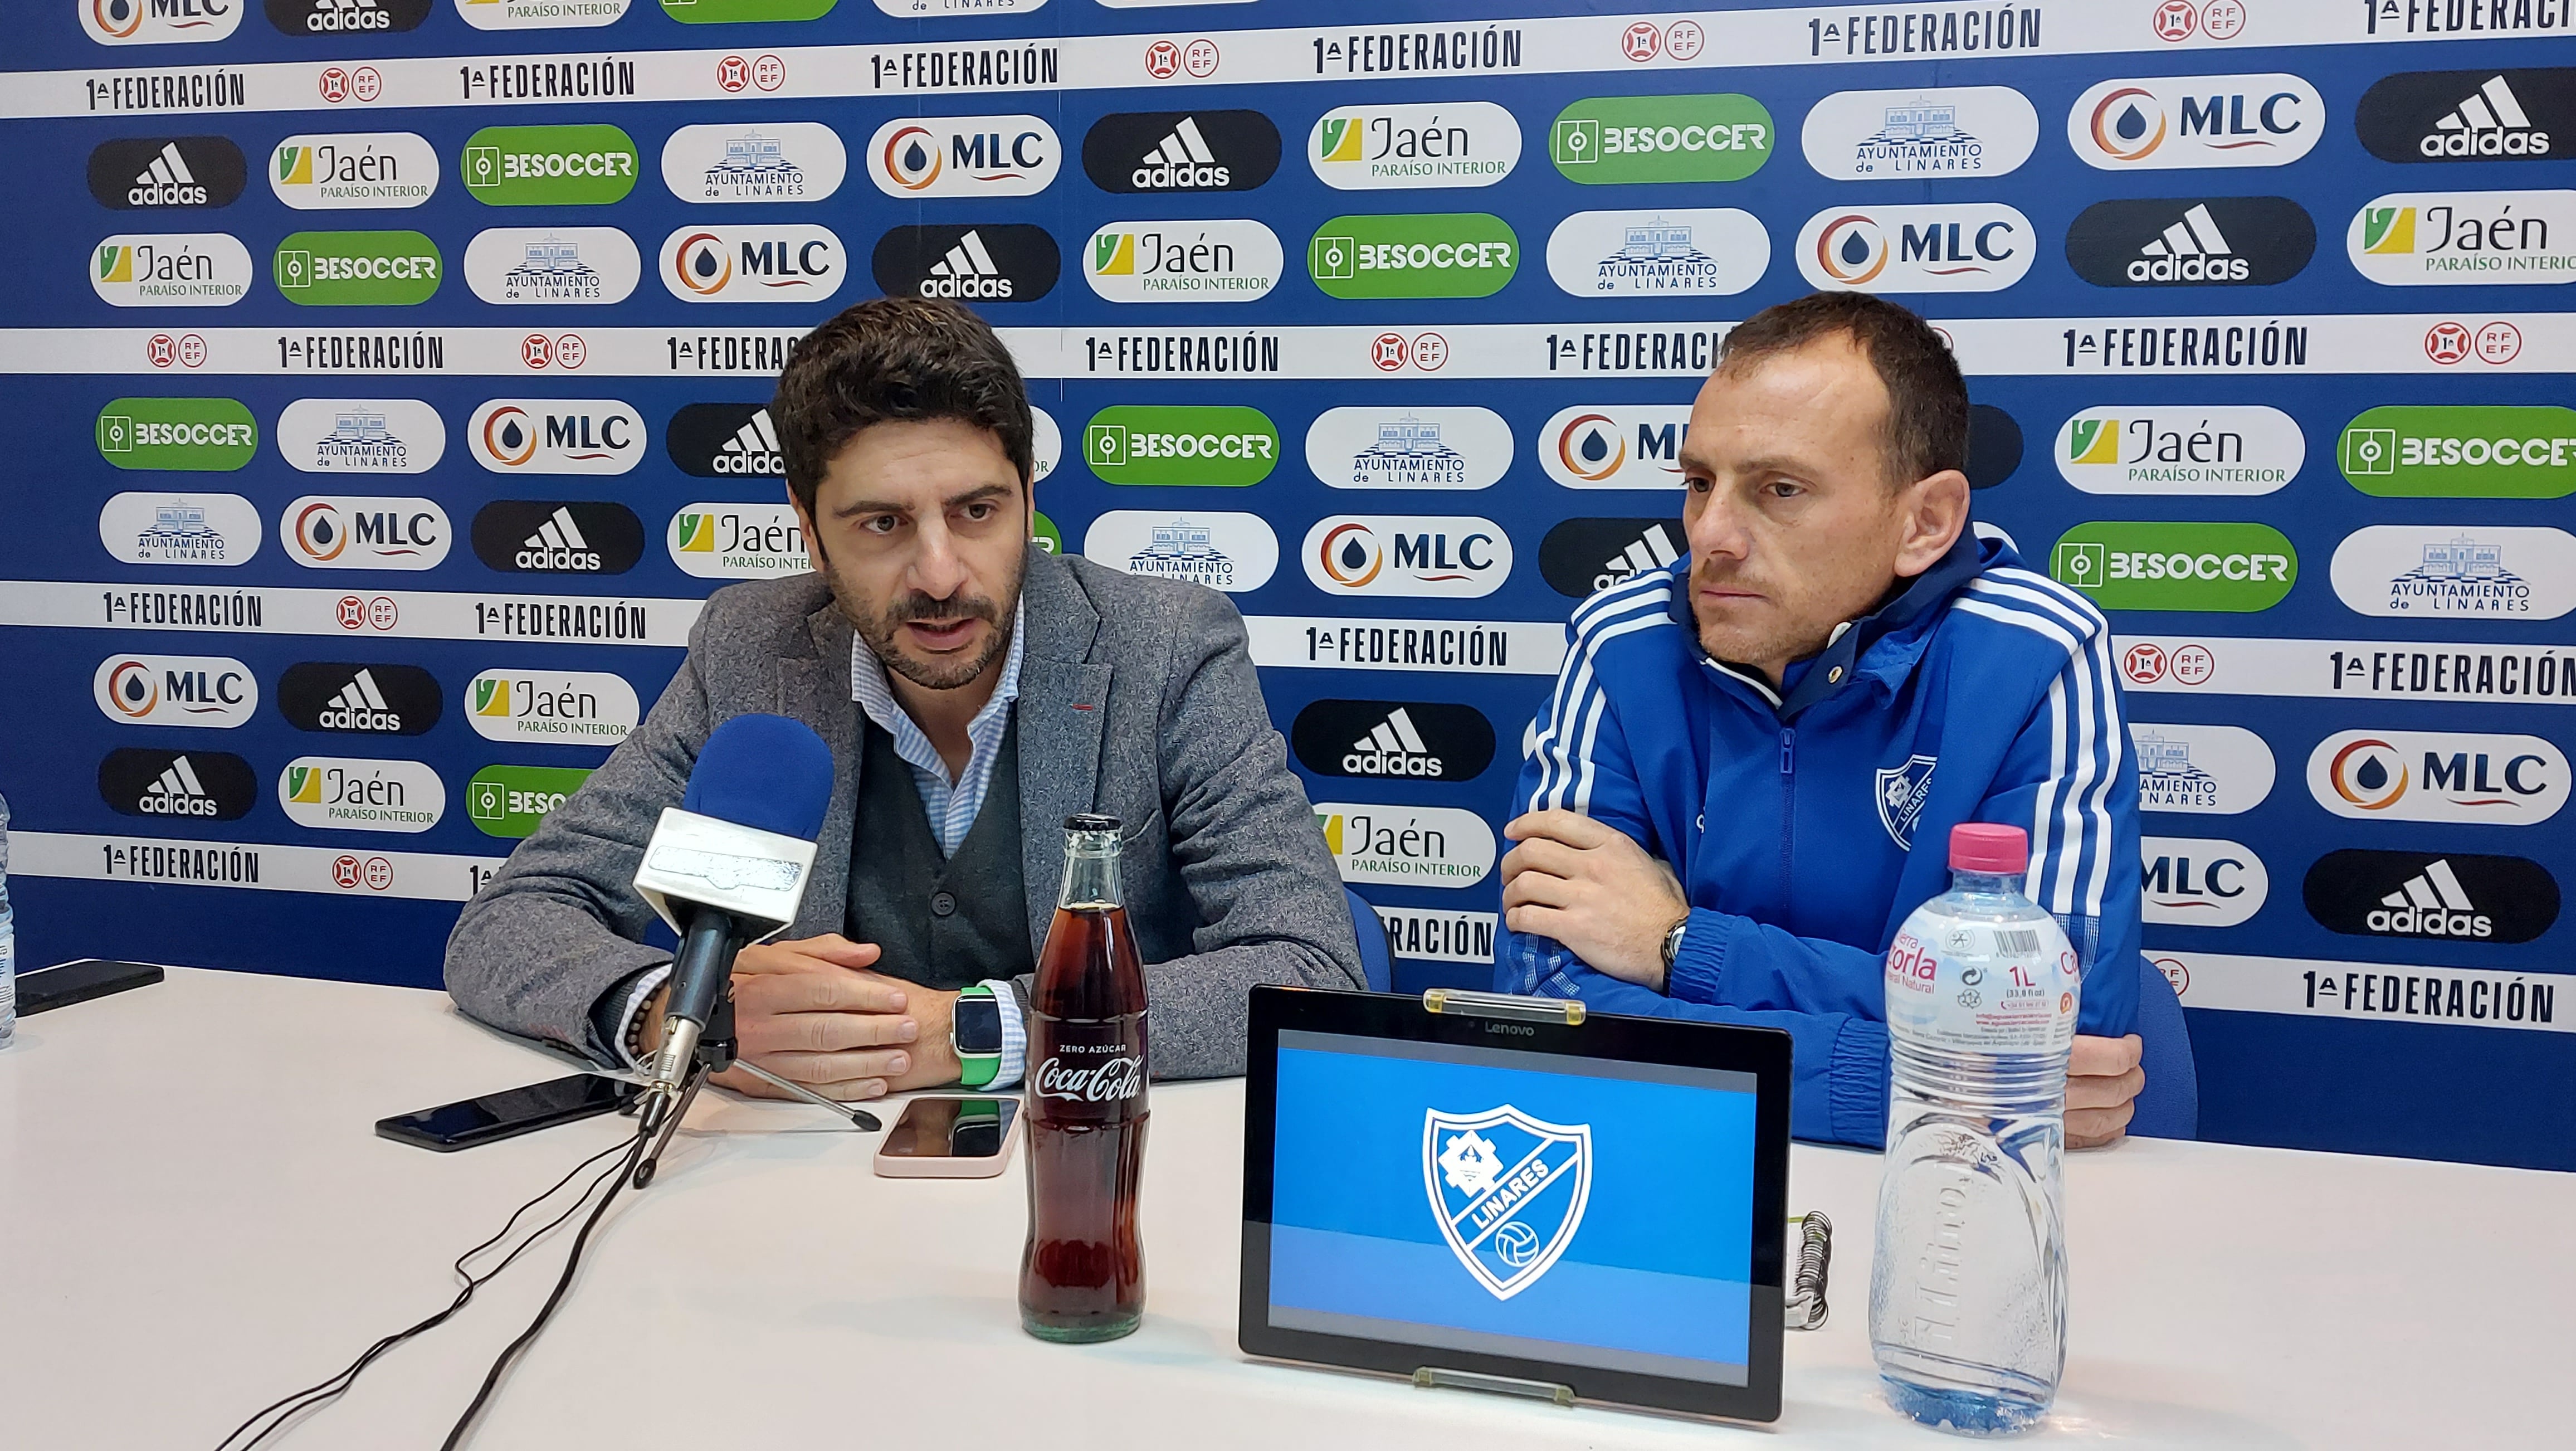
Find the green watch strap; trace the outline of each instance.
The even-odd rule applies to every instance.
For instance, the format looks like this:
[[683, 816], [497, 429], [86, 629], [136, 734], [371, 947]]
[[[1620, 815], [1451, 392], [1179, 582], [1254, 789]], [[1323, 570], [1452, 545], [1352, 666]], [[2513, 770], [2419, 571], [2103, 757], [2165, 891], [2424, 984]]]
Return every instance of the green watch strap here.
[[[957, 1042], [952, 1015], [952, 1047], [960, 1063], [960, 1082], [964, 1087], [979, 1088], [989, 1084], [998, 1076], [1002, 1061], [1002, 1054], [998, 1046], [989, 1050], [972, 1050]], [[989, 983], [978, 983], [959, 991], [959, 1004], [972, 1000], [996, 1004], [998, 1011], [998, 999]]]

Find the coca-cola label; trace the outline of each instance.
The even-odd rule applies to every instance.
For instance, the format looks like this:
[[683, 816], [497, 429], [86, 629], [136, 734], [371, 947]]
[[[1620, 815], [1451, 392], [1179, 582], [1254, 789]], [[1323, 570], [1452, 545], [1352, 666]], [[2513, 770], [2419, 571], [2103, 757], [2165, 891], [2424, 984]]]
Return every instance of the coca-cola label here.
[[1033, 1048], [1040, 1056], [1029, 1080], [1039, 1099], [1088, 1104], [1124, 1104], [1142, 1098], [1146, 1081], [1144, 1018], [1141, 1013], [1133, 1018], [1091, 1022], [1059, 1020], [1041, 1021]]
[[1892, 1037], [1926, 1047], [1984, 1052], [2056, 1052], [2070, 1045], [2081, 995], [2078, 959], [2053, 919], [2014, 922], [1908, 922], [1886, 957], [1886, 1014]]

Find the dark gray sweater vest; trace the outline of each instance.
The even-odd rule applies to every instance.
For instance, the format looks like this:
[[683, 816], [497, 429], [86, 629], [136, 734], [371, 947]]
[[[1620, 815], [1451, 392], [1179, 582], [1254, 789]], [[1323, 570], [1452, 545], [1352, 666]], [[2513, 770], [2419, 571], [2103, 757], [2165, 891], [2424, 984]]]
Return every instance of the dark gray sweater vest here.
[[844, 934], [855, 942], [877, 942], [883, 951], [875, 971], [950, 992], [989, 978], [1008, 979], [1034, 970], [1022, 868], [1016, 710], [997, 755], [987, 795], [954, 857], [943, 860], [911, 767], [898, 755], [887, 732], [862, 717], [864, 740], [852, 845]]

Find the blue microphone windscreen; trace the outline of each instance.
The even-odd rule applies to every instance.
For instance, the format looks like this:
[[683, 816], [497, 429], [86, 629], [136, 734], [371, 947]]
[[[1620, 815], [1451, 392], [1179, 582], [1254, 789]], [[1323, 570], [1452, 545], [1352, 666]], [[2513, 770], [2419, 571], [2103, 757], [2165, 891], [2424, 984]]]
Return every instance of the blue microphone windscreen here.
[[816, 732], [800, 722], [772, 714], [744, 714], [718, 724], [702, 747], [688, 782], [681, 809], [808, 841], [816, 840], [831, 797], [834, 769], [831, 752]]

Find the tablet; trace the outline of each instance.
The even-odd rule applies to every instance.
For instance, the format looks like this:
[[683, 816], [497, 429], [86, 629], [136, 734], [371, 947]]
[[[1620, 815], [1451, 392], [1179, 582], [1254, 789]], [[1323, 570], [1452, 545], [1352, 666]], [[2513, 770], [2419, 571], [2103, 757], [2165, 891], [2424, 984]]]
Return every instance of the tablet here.
[[1779, 1415], [1791, 1040], [1774, 1030], [1585, 1013], [1581, 1003], [1435, 990], [1418, 997], [1262, 987], [1251, 993], [1239, 1345], [1252, 1355], [1587, 1400], [1765, 1421]]

